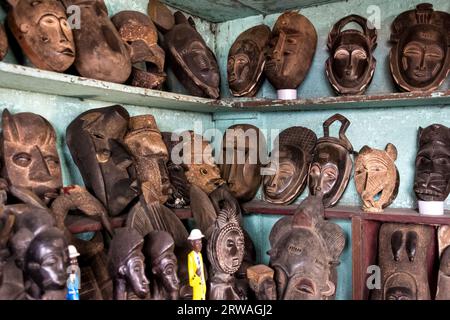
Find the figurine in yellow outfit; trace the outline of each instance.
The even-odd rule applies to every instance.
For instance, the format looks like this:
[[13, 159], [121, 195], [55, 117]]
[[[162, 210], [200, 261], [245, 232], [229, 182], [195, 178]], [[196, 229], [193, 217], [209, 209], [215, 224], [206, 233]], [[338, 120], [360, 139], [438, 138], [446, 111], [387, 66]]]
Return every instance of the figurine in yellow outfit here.
[[190, 234], [188, 238], [191, 244], [193, 250], [188, 254], [188, 263], [189, 283], [193, 290], [193, 300], [205, 300], [206, 294], [206, 286], [204, 270], [204, 266], [201, 252], [202, 248], [202, 239], [204, 236], [199, 229], [193, 229]]

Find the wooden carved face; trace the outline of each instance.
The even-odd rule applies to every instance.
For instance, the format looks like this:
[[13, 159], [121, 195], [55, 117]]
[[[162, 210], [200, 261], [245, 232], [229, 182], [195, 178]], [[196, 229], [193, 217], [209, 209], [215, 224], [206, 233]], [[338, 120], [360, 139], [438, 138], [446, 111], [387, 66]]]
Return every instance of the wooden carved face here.
[[416, 158], [416, 170], [414, 186], [414, 190], [418, 199], [424, 201], [444, 201], [447, 197], [450, 191], [450, 129], [445, 126], [438, 124], [434, 124], [424, 129], [419, 128], [419, 149]]
[[231, 47], [228, 56], [227, 72], [229, 87], [234, 96], [254, 96], [258, 90], [262, 82], [262, 75], [265, 63], [265, 52], [270, 36], [270, 28], [264, 25], [260, 25], [251, 28], [240, 34]]
[[370, 212], [381, 212], [385, 208], [390, 205], [397, 195], [399, 183], [399, 174], [394, 162], [397, 158], [397, 151], [394, 145], [388, 144], [384, 150], [379, 150], [364, 146], [360, 151], [355, 161], [355, 173], [354, 178], [357, 192], [359, 193], [363, 202], [363, 210]]
[[2, 61], [5, 57], [8, 51], [8, 41], [5, 30], [3, 24], [0, 24], [0, 61]]
[[316, 31], [312, 23], [304, 16], [296, 12], [289, 11], [282, 14], [278, 19], [273, 28], [269, 44], [268, 53], [265, 69], [265, 74], [272, 85], [277, 89], [295, 89], [302, 83], [308, 72], [314, 56], [317, 44], [317, 36]]
[[450, 14], [445, 12], [438, 11], [434, 11], [432, 5], [424, 3], [417, 6], [415, 10], [406, 11], [398, 16], [393, 22], [392, 29], [391, 39], [395, 44], [391, 51], [390, 60], [391, 71], [394, 79], [401, 89], [407, 91], [429, 91], [437, 89], [445, 79], [449, 72], [450, 60], [450, 54], [449, 50], [450, 42], [450, 35], [448, 31], [450, 27]]
[[36, 67], [41, 69], [59, 72], [63, 72], [69, 68], [73, 63], [75, 59], [75, 46], [72, 31], [68, 23], [64, 6], [59, 1], [53, 0], [20, 0], [14, 2], [8, 16], [8, 23], [11, 30], [25, 54]]
[[[372, 79], [375, 68], [376, 61], [372, 54], [376, 46], [376, 37], [377, 39], [376, 29], [368, 27], [368, 21], [363, 17], [355, 15], [350, 15], [338, 21], [333, 27], [328, 38], [328, 46], [330, 53], [330, 57], [326, 63], [326, 70], [328, 78], [334, 89], [339, 94], [362, 94], [369, 84]], [[354, 29], [342, 31], [345, 26], [351, 22], [355, 22], [359, 24], [364, 31], [364, 33]]]
[[12, 116], [6, 108], [2, 116], [2, 125], [3, 129], [2, 134], [3, 177], [7, 179], [11, 185], [24, 188], [33, 191], [36, 195], [47, 203], [58, 196], [59, 191], [62, 187], [62, 176], [60, 162], [56, 146], [56, 134], [50, 123], [41, 116], [31, 113], [19, 113]]

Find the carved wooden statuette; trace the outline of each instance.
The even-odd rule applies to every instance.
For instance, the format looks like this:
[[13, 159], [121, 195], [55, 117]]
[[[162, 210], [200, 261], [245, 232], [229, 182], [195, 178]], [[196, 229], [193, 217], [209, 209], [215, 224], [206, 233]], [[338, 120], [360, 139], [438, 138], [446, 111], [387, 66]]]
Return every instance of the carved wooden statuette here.
[[178, 79], [183, 85], [192, 95], [217, 99], [219, 96], [219, 89], [220, 79], [219, 70], [216, 59], [212, 51], [207, 46], [201, 35], [197, 31], [188, 21], [184, 15], [179, 11], [175, 13], [176, 24], [165, 36], [165, 42], [168, 48], [168, 55], [171, 59], [171, 64]]
[[[353, 148], [350, 142], [347, 138], [345, 134], [350, 124], [349, 120], [340, 114], [335, 114], [324, 122], [323, 126], [324, 132], [324, 137], [320, 138], [317, 143], [311, 167], [309, 173], [309, 178], [308, 183], [310, 194], [314, 195], [319, 193], [323, 193], [323, 199], [325, 208], [333, 206], [339, 201], [347, 186], [351, 175], [353, 164], [351, 156], [353, 152]], [[339, 138], [329, 136], [329, 127], [336, 121], [340, 121], [341, 125], [339, 132]]]
[[108, 81], [118, 83], [123, 83], [129, 78], [131, 71], [131, 61], [128, 51], [119, 34], [108, 16], [108, 10], [103, 0], [86, 1], [84, 0], [61, 0], [67, 8], [73, 5], [80, 7], [80, 27], [73, 30], [77, 52], [76, 53], [75, 66], [78, 72], [81, 76], [98, 80]]
[[8, 25], [24, 53], [36, 67], [41, 69], [59, 72], [63, 72], [69, 68], [74, 62], [75, 58], [75, 45], [71, 27], [69, 26], [64, 6], [57, 0], [38, 1], [32, 0], [8, 0], [11, 6], [8, 15]]
[[8, 41], [5, 30], [4, 26], [0, 22], [0, 61], [1, 61], [6, 57], [8, 50]]
[[269, 267], [265, 265], [255, 265], [247, 269], [247, 277], [249, 281], [249, 285], [255, 295], [256, 300], [276, 300], [276, 284], [274, 280], [274, 271]]
[[355, 162], [355, 173], [354, 177], [356, 188], [363, 202], [363, 210], [367, 212], [381, 212], [393, 202], [397, 195], [400, 181], [398, 170], [394, 162], [397, 158], [397, 150], [393, 144], [387, 143], [385, 150], [373, 149], [365, 145], [359, 152]]
[[299, 85], [303, 82], [310, 68], [316, 50], [317, 42], [317, 34], [313, 25], [305, 16], [293, 11], [289, 11], [282, 14], [277, 20], [272, 30], [265, 68], [265, 74], [271, 84], [278, 90], [289, 89], [296, 90]]
[[339, 258], [345, 246], [345, 236], [343, 230], [336, 224], [323, 220], [324, 209], [321, 194], [317, 196], [310, 196], [301, 203], [293, 216], [282, 218], [273, 226], [269, 237], [271, 248], [268, 253], [270, 257], [270, 267], [274, 269], [277, 288], [277, 297], [281, 300], [325, 300], [333, 298], [336, 290], [336, 267], [339, 263]]
[[239, 97], [246, 96], [250, 97], [255, 96], [261, 85], [264, 79], [263, 72], [266, 60], [265, 55], [270, 36], [270, 28], [265, 25], [258, 25], [247, 30], [240, 34], [231, 47], [228, 56], [227, 73], [227, 77], [230, 90], [233, 95]]
[[[372, 80], [376, 65], [376, 60], [372, 53], [376, 47], [377, 33], [376, 28], [366, 19], [358, 15], [350, 15], [338, 21], [333, 27], [329, 34], [327, 46], [330, 53], [330, 57], [326, 62], [326, 72], [328, 79], [336, 93], [343, 95], [355, 95], [362, 94], [367, 88]], [[342, 30], [350, 23], [357, 23], [361, 28], [363, 32], [356, 29], [350, 29]]]
[[379, 300], [430, 300], [430, 290], [428, 280], [428, 258], [433, 247], [434, 242], [433, 238], [434, 232], [431, 226], [404, 224], [385, 223], [380, 227], [378, 242], [378, 262], [381, 272], [381, 289], [374, 289], [372, 299]]
[[187, 259], [189, 278], [189, 283], [192, 288], [192, 300], [206, 300], [206, 281], [205, 268], [201, 252], [202, 250], [202, 239], [204, 236], [199, 229], [193, 229], [188, 237], [192, 250], [188, 255], [188, 259]]
[[450, 34], [448, 31], [450, 28], [450, 13], [439, 11], [434, 11], [432, 4], [426, 3], [418, 4], [416, 9], [407, 11], [397, 16], [392, 25], [391, 40], [394, 44], [391, 50], [390, 57], [390, 66], [392, 75], [397, 85], [404, 91], [429, 91], [436, 90], [441, 85], [448, 75], [450, 68]]
[[305, 187], [309, 169], [317, 139], [315, 133], [309, 129], [297, 126], [285, 129], [278, 136], [271, 154], [272, 159], [271, 167], [265, 170], [272, 170], [272, 174], [264, 177], [263, 189], [264, 199], [268, 202], [278, 204], [288, 204], [294, 201], [303, 191]]

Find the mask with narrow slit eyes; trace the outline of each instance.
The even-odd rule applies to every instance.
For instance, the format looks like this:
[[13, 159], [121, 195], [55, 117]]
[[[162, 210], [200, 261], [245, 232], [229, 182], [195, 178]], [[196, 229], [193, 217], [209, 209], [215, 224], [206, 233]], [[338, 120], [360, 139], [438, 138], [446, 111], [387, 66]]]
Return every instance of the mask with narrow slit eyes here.
[[42, 117], [33, 113], [20, 113], [12, 115], [6, 108], [2, 116], [2, 131], [1, 144], [3, 161], [2, 168], [2, 176], [7, 179], [11, 185], [28, 189], [32, 191], [39, 197], [47, 203], [58, 196], [59, 191], [62, 187], [62, 178], [60, 162], [56, 146], [56, 134], [51, 124]]
[[390, 64], [391, 72], [395, 81], [400, 88], [405, 91], [431, 91], [436, 89], [441, 85], [448, 75], [450, 68], [450, 34], [448, 31], [450, 28], [450, 13], [439, 11], [434, 11], [432, 5], [427, 3], [417, 5], [416, 9], [404, 12], [395, 19], [392, 25], [391, 41], [394, 43], [390, 56]]
[[68, 23], [64, 6], [59, 1], [51, 0], [20, 0], [11, 2], [12, 6], [8, 15], [8, 23], [11, 30], [25, 54], [36, 67], [41, 69], [59, 72], [63, 72], [69, 68], [73, 63], [75, 59], [75, 46], [72, 31]]

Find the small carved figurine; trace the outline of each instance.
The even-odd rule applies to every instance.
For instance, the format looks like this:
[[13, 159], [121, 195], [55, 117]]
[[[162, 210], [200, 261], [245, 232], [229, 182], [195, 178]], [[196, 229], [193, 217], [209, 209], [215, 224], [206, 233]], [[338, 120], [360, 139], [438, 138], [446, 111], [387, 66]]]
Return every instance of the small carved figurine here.
[[397, 195], [400, 181], [398, 170], [394, 162], [397, 158], [397, 150], [393, 144], [387, 143], [385, 150], [373, 149], [365, 145], [359, 152], [355, 162], [355, 173], [354, 177], [356, 188], [363, 202], [363, 210], [367, 212], [381, 212], [393, 202]]
[[261, 85], [264, 79], [263, 72], [265, 64], [265, 55], [270, 36], [270, 28], [265, 25], [258, 25], [247, 30], [240, 34], [231, 47], [228, 56], [227, 73], [227, 77], [230, 90], [233, 95], [239, 97], [246, 96], [250, 97], [255, 96]]
[[249, 283], [250, 288], [251, 288], [255, 295], [256, 300], [276, 300], [276, 284], [274, 280], [274, 271], [269, 267], [265, 265], [255, 265], [247, 269], [247, 276]]
[[205, 273], [202, 255], [201, 253], [202, 247], [202, 239], [204, 236], [199, 229], [193, 229], [190, 234], [188, 238], [191, 244], [192, 250], [188, 255], [188, 263], [189, 283], [192, 288], [193, 292], [193, 300], [206, 300], [206, 288]]
[[[338, 94], [345, 95], [357, 95], [361, 94], [365, 91], [372, 80], [376, 65], [376, 60], [372, 52], [376, 49], [377, 32], [375, 27], [366, 19], [358, 15], [350, 15], [338, 21], [333, 27], [329, 34], [327, 46], [330, 52], [330, 56], [326, 63], [326, 74], [333, 88]], [[356, 29], [350, 29], [342, 30], [350, 23], [356, 23], [361, 27], [362, 32]]]
[[67, 270], [68, 279], [67, 280], [67, 293], [66, 300], [80, 300], [79, 290], [80, 290], [81, 275], [81, 271], [78, 265], [77, 257], [80, 255], [74, 245], [69, 245], [68, 250], [69, 252], [70, 264]]
[[392, 25], [391, 40], [394, 44], [390, 53], [390, 67], [392, 75], [397, 85], [404, 91], [432, 91], [437, 89], [443, 82], [446, 78], [450, 70], [450, 32], [450, 14], [442, 11], [434, 11], [432, 4], [426, 3], [418, 4], [416, 9], [404, 12], [397, 16]]
[[4, 26], [0, 22], [0, 61], [2, 61], [5, 57], [8, 51], [8, 41], [5, 30]]

